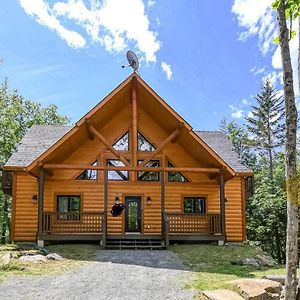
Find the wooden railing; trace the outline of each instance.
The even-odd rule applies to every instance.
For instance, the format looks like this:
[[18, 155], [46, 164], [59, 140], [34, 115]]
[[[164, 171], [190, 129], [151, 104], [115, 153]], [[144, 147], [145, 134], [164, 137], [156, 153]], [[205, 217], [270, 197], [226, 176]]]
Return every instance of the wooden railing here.
[[209, 235], [221, 233], [221, 229], [220, 214], [196, 214], [174, 213], [167, 213], [167, 218], [168, 224], [169, 234], [186, 235], [194, 235], [205, 234]]
[[44, 212], [42, 220], [42, 234], [52, 234], [75, 233], [79, 234], [82, 233], [102, 233], [103, 213], [86, 213], [68, 212], [64, 213], [58, 212]]

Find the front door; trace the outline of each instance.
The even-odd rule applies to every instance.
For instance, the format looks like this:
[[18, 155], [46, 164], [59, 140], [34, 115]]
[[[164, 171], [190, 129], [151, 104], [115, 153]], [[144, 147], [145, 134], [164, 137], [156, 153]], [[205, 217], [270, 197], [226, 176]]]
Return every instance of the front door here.
[[137, 196], [126, 196], [125, 199], [125, 231], [127, 232], [131, 232], [140, 233], [141, 231], [141, 197]]

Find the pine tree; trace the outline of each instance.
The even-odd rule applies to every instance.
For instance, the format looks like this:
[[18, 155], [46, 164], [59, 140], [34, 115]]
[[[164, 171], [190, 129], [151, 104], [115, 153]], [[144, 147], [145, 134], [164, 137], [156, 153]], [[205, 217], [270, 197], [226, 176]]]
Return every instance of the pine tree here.
[[284, 132], [285, 126], [283, 122], [285, 114], [284, 111], [284, 101], [283, 97], [279, 96], [277, 91], [272, 85], [268, 78], [262, 85], [260, 94], [257, 94], [255, 98], [257, 102], [257, 106], [252, 106], [252, 115], [246, 118], [248, 122], [247, 126], [248, 130], [252, 136], [251, 145], [256, 147], [263, 155], [267, 154], [267, 159], [269, 167], [269, 178], [273, 181], [273, 160], [276, 149], [284, 144]]

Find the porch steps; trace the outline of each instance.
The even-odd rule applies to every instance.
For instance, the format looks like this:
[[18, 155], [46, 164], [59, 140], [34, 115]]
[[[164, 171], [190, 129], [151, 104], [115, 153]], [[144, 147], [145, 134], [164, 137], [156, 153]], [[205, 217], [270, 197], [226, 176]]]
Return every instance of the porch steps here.
[[127, 239], [129, 238], [124, 239], [120, 238], [121, 239], [107, 239], [106, 244], [106, 249], [116, 249], [123, 250], [121, 249], [142, 250], [162, 250], [166, 248], [163, 244], [162, 246], [162, 240], [160, 239], [150, 239], [152, 238], [146, 239], [135, 239], [137, 238]]

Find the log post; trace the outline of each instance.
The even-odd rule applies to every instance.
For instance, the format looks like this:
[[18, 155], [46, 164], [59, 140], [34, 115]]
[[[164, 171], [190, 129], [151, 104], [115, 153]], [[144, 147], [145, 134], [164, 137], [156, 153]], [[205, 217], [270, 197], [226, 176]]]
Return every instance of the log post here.
[[160, 172], [161, 178], [161, 216], [162, 220], [161, 225], [162, 235], [164, 238], [165, 246], [167, 242], [166, 239], [166, 234], [165, 217], [165, 186], [164, 175], [164, 171], [162, 171]]
[[38, 232], [37, 245], [41, 247], [45, 246], [44, 245], [44, 241], [43, 240], [39, 240], [40, 235], [41, 237], [42, 231], [43, 214], [44, 200], [44, 183], [45, 173], [43, 168], [41, 167], [40, 166], [38, 185], [39, 196], [38, 201]]
[[132, 108], [132, 145], [132, 160], [131, 164], [133, 167], [137, 166], [137, 150], [138, 144], [137, 146], [138, 140], [137, 142], [138, 138], [137, 117], [137, 80], [135, 76], [134, 76], [132, 80], [131, 100]]
[[104, 205], [103, 220], [102, 237], [102, 245], [104, 249], [106, 246], [107, 228], [107, 216], [108, 198], [108, 172], [106, 169], [104, 172]]
[[220, 175], [220, 203], [221, 221], [221, 233], [222, 237], [224, 237], [226, 243], [226, 223], [225, 206], [225, 184], [224, 175], [223, 171]]

